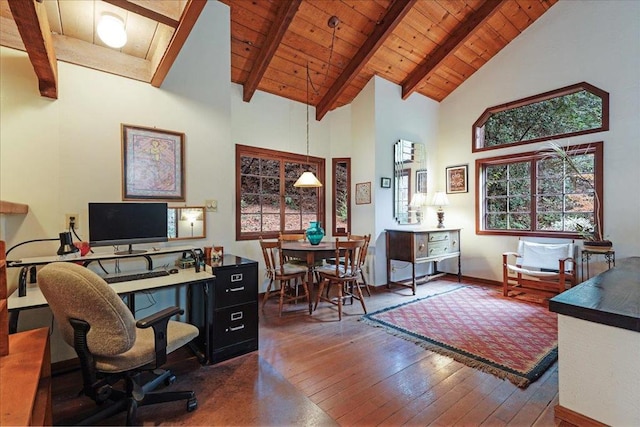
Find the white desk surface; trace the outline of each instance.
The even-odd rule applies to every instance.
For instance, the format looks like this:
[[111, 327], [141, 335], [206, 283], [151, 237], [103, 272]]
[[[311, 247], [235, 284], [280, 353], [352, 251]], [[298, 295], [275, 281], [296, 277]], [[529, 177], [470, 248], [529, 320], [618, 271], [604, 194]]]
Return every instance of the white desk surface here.
[[[187, 269], [180, 269], [178, 273], [160, 277], [115, 283], [109, 285], [119, 294], [124, 294], [152, 290], [167, 287], [200, 282], [208, 280], [214, 277], [209, 269], [206, 271], [195, 272], [195, 268], [189, 268]], [[47, 306], [48, 304], [37, 284], [37, 283], [27, 285], [27, 295], [19, 298], [17, 289], [8, 297], [8, 310], [10, 311]]]
[[111, 259], [116, 259], [137, 257], [152, 256], [175, 253], [192, 251], [196, 247], [192, 246], [177, 246], [175, 247], [162, 247], [155, 250], [152, 248], [145, 248], [141, 247], [135, 249], [145, 250], [145, 253], [133, 254], [127, 254], [117, 255], [111, 250], [104, 252], [97, 252], [100, 249], [95, 249], [97, 253], [89, 254], [83, 257], [61, 259], [61, 258], [55, 255], [49, 256], [33, 257], [20, 259], [19, 262], [13, 262], [7, 265], [10, 267], [17, 267], [46, 264], [59, 261], [80, 262], [84, 262]]

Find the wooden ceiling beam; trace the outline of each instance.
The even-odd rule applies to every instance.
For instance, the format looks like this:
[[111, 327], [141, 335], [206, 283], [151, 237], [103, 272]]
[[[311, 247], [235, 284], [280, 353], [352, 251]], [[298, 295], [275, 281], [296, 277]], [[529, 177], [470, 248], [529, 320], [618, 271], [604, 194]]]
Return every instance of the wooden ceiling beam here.
[[417, 0], [396, 0], [387, 13], [382, 19], [380, 24], [376, 26], [374, 30], [345, 68], [343, 72], [337, 79], [317, 105], [316, 110], [316, 120], [321, 120], [339, 98], [344, 90], [348, 87], [350, 83], [358, 74], [370, 59], [383, 44], [393, 31], [415, 4]]
[[256, 60], [243, 87], [243, 101], [249, 102], [256, 90], [280, 43], [299, 7], [302, 0], [288, 0], [282, 2], [262, 48], [258, 53]]
[[438, 67], [448, 56], [452, 54], [461, 46], [462, 46], [478, 27], [490, 19], [507, 0], [487, 0], [483, 5], [466, 20], [458, 26], [448, 38], [428, 56], [426, 60], [415, 69], [402, 84], [402, 99], [407, 99], [417, 89], [418, 85]]
[[167, 49], [159, 63], [155, 71], [151, 80], [151, 85], [155, 87], [160, 87], [184, 44], [186, 40], [208, 0], [188, 0], [181, 17], [180, 22], [171, 40]]
[[105, 2], [121, 8], [128, 11], [158, 22], [160, 22], [173, 28], [178, 28], [180, 22], [168, 16], [151, 9], [144, 7], [141, 5], [128, 0], [103, 0]]
[[39, 82], [40, 95], [57, 100], [57, 61], [45, 8], [43, 4], [35, 0], [9, 0], [9, 6], [15, 22]]

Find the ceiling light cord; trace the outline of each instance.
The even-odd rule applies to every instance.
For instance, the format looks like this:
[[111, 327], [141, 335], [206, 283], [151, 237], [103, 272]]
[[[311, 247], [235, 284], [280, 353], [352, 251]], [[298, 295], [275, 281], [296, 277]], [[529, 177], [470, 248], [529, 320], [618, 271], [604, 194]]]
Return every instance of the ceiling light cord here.
[[309, 164], [309, 84], [311, 80], [310, 77], [309, 67], [309, 63], [307, 61], [306, 70], [307, 75], [306, 82], [306, 153], [307, 155], [306, 160]]
[[[328, 62], [324, 78], [322, 82], [321, 86], [324, 86], [327, 80], [330, 67], [332, 62], [332, 58], [334, 50], [334, 46], [336, 33], [336, 29], [340, 21], [336, 16], [332, 16], [327, 23], [328, 26], [333, 29], [331, 42], [330, 47], [330, 53]], [[307, 63], [307, 78], [310, 82], [312, 90], [314, 91], [315, 95], [319, 95], [319, 91], [313, 84], [310, 77], [308, 66], [308, 61]], [[308, 87], [307, 89], [307, 95], [308, 93]], [[307, 104], [309, 101], [307, 98]]]

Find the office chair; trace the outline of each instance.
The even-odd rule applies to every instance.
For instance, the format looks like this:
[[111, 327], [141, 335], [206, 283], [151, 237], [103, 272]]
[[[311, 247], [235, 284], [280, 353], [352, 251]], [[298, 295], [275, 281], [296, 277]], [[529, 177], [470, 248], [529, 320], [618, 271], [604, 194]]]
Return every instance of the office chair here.
[[[178, 307], [170, 307], [136, 322], [131, 312], [117, 294], [105, 281], [92, 271], [74, 263], [58, 262], [45, 265], [38, 274], [38, 284], [54, 315], [64, 340], [74, 347], [80, 361], [83, 380], [83, 393], [100, 405], [108, 401], [114, 402], [84, 420], [74, 421], [74, 424], [91, 425], [102, 419], [127, 410], [127, 425], [135, 425], [137, 407], [152, 404], [185, 399], [187, 412], [197, 409], [197, 400], [193, 391], [179, 391], [156, 393], [149, 393], [163, 383], [168, 386], [176, 380], [170, 371], [156, 369], [166, 362], [167, 354], [188, 343], [199, 334], [198, 328], [189, 324], [168, 320], [173, 316], [184, 312]], [[154, 378], [145, 384], [141, 383], [142, 377], [152, 372]], [[121, 380], [125, 383], [123, 388], [115, 388]]]

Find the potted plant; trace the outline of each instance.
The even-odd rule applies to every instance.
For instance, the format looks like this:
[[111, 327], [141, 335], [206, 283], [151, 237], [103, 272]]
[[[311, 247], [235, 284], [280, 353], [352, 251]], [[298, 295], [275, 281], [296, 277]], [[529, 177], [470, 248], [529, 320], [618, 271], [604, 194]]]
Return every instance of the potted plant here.
[[595, 221], [593, 222], [586, 218], [582, 218], [572, 219], [570, 226], [572, 229], [579, 233], [583, 240], [583, 245], [586, 246], [605, 248], [612, 246], [612, 242], [605, 238], [601, 229], [600, 208], [601, 206], [599, 196], [596, 190], [593, 180], [587, 177], [575, 161], [574, 156], [581, 153], [574, 151], [568, 151], [554, 142], [549, 142], [548, 145], [552, 154], [560, 159], [575, 173], [575, 177], [581, 182], [586, 185], [592, 190], [594, 197], [594, 211]]

